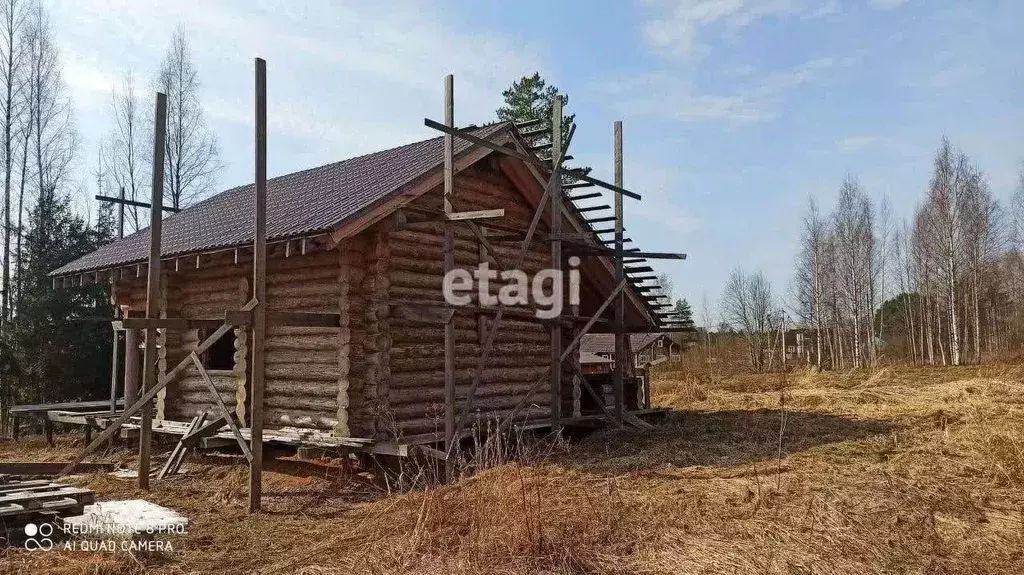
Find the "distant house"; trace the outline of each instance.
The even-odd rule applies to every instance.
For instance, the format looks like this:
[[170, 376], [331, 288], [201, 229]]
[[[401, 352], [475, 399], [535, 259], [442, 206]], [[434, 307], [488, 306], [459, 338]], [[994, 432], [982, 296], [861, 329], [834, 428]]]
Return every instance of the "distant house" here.
[[[678, 356], [681, 352], [680, 345], [672, 340], [666, 333], [635, 333], [628, 336], [629, 351], [632, 355], [634, 367], [640, 368]], [[614, 355], [615, 347], [614, 334], [587, 334], [581, 344], [581, 351], [611, 360], [614, 364]]]

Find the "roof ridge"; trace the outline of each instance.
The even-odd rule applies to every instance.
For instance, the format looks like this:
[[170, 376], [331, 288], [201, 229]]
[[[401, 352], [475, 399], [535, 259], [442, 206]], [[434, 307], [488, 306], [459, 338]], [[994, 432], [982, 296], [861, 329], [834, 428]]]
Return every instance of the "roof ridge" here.
[[[414, 141], [392, 147], [364, 153], [359, 155], [283, 174], [269, 178], [267, 182], [282, 178], [296, 175], [333, 166], [337, 166], [379, 154], [390, 153], [395, 151], [413, 146], [421, 145], [445, 137], [443, 135]], [[222, 194], [241, 188], [244, 188], [255, 185], [251, 181], [250, 183], [242, 184], [226, 189], [188, 207], [192, 207]], [[504, 120], [499, 120], [480, 125], [471, 125], [462, 127], [477, 130], [486, 128], [503, 123], [512, 123]]]

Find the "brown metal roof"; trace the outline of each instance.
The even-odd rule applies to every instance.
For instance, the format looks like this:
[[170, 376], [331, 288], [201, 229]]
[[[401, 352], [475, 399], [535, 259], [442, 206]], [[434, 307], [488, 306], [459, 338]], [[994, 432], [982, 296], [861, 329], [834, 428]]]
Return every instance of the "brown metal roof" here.
[[[329, 230], [398, 193], [406, 186], [440, 165], [443, 157], [442, 136], [270, 179], [267, 184], [267, 236], [270, 241], [309, 235]], [[253, 184], [227, 190], [163, 219], [161, 255], [165, 257], [243, 245], [253, 242]], [[143, 261], [148, 257], [149, 234], [148, 228], [108, 244], [51, 272], [53, 276], [97, 270]], [[510, 123], [502, 122], [478, 128], [474, 133], [478, 137], [491, 139], [500, 132], [510, 128]], [[472, 145], [461, 139], [455, 138], [455, 154], [465, 151]]]

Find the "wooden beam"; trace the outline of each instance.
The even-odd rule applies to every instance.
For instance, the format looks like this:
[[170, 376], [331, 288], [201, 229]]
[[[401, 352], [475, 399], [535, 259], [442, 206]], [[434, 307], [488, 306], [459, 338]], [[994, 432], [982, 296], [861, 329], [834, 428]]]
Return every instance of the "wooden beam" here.
[[[476, 136], [471, 133], [474, 129], [460, 129], [447, 126], [426, 118], [423, 123], [428, 127], [453, 135], [477, 145], [518, 159], [526, 163], [542, 168], [547, 169], [547, 163], [535, 157], [501, 145]], [[565, 169], [563, 173], [575, 178], [632, 198], [640, 201], [641, 195], [592, 177], [585, 174], [583, 170], [577, 169]]]
[[578, 207], [575, 209], [579, 212], [586, 212], [593, 211], [610, 209], [610, 206], [606, 205], [595, 205], [593, 206]]
[[234, 435], [239, 446], [246, 458], [251, 463], [253, 459], [254, 449], [247, 445], [245, 440], [242, 436], [240, 431], [234, 421], [233, 416], [224, 403], [211, 379], [203, 366], [199, 357], [194, 351], [190, 356], [190, 358], [200, 376], [213, 396], [216, 404], [219, 408], [224, 419]]
[[[534, 118], [532, 119], [526, 120], [519, 122], [514, 123], [514, 126], [518, 129], [523, 129], [533, 127], [541, 124], [543, 120], [539, 118]], [[537, 135], [546, 133], [546, 130], [542, 129], [533, 132], [520, 133], [522, 136], [526, 136], [530, 134]]]
[[568, 199], [574, 201], [603, 197], [601, 196], [604, 195], [599, 192], [594, 192], [592, 193], [587, 193], [576, 195], [568, 196], [564, 196]]
[[[159, 314], [159, 298], [161, 278], [160, 274], [161, 262], [162, 204], [164, 185], [164, 160], [166, 133], [166, 94], [157, 93], [156, 101], [153, 162], [151, 192], [150, 237], [147, 277], [146, 318], [156, 318]], [[152, 404], [148, 401], [142, 406], [142, 421], [140, 426], [138, 483], [139, 489], [148, 490], [151, 451]], [[155, 386], [157, 374], [156, 349], [157, 329], [147, 327], [146, 332], [143, 366], [142, 390], [145, 398], [147, 389]]]
[[[613, 395], [614, 421], [621, 425], [624, 408], [624, 379], [625, 363], [627, 359], [626, 348], [626, 336], [621, 329], [625, 320], [625, 299], [620, 291], [613, 308], [614, 322], [616, 333], [614, 339], [614, 354], [615, 360], [613, 378]], [[624, 257], [623, 248], [624, 218], [623, 201], [620, 195], [614, 197], [615, 213], [613, 219], [615, 223], [614, 242], [614, 270], [616, 281], [626, 282], [625, 270], [623, 262]], [[614, 168], [615, 185], [623, 186], [622, 121], [616, 121], [613, 128]]]
[[[561, 166], [565, 152], [552, 158], [551, 207], [550, 228], [552, 239], [550, 247], [552, 269], [556, 271], [557, 281], [561, 282], [562, 258], [562, 243], [560, 237], [562, 233], [563, 209]], [[553, 322], [550, 328], [551, 343], [550, 348], [550, 406], [551, 430], [555, 437], [559, 437], [561, 430], [561, 395], [562, 373], [560, 356], [562, 349], [562, 322]], [[552, 99], [551, 142], [554, 150], [562, 150], [561, 139], [561, 129], [563, 100], [557, 92]], [[563, 300], [559, 305], [564, 303], [564, 293]]]
[[[147, 208], [151, 208], [152, 204], [144, 202], [137, 201], [102, 195], [96, 195], [95, 199], [106, 202], [114, 203], [119, 205], [120, 209], [125, 205]], [[162, 209], [169, 212], [176, 213], [181, 209], [168, 206], [164, 206]], [[121, 233], [123, 237], [123, 229]]]
[[616, 220], [616, 216], [608, 216], [606, 217], [601, 217], [589, 219], [585, 219], [584, 221], [589, 224], [614, 221]]
[[[456, 442], [456, 392], [455, 373], [456, 369], [455, 346], [456, 335], [453, 314], [444, 325], [444, 417], [445, 449], [448, 454], [454, 453]], [[443, 143], [443, 208], [445, 217], [443, 253], [443, 270], [446, 275], [455, 269], [454, 242], [455, 236], [451, 218], [455, 193], [454, 176], [454, 134], [445, 133]], [[451, 128], [455, 127], [454, 108], [454, 77], [450, 74], [444, 77], [444, 114], [446, 127]], [[447, 479], [452, 479], [453, 467], [448, 460], [445, 467]]]
[[265, 369], [265, 351], [267, 299], [266, 290], [266, 197], [267, 175], [267, 139], [266, 62], [261, 58], [255, 58], [255, 183], [254, 190], [255, 200], [253, 258], [253, 299], [257, 302], [253, 317], [251, 351], [252, 355], [251, 372], [250, 446], [251, 456], [249, 468], [249, 513], [259, 511], [261, 504], [263, 448], [263, 404]]
[[[156, 385], [146, 390], [140, 398], [123, 412], [118, 418], [105, 429], [64, 468], [59, 475], [70, 473], [80, 463], [96, 448], [107, 439], [115, 434], [119, 428], [138, 412], [157, 395], [159, 391], [176, 378], [191, 362], [191, 357], [185, 357], [170, 372], [160, 377]], [[233, 326], [225, 323], [196, 346], [194, 353], [200, 355], [208, 350], [216, 341], [233, 328]], [[242, 309], [251, 309], [256, 305], [255, 301], [251, 301]]]
[[491, 209], [460, 212], [454, 212], [446, 214], [447, 221], [457, 221], [477, 219], [499, 218], [504, 216], [506, 210], [498, 208], [500, 209]]
[[126, 318], [120, 321], [122, 328], [127, 329], [152, 330], [163, 328], [178, 331], [183, 331], [191, 329], [202, 329], [215, 328], [225, 322], [223, 319], [163, 318], [155, 317], [157, 318]]

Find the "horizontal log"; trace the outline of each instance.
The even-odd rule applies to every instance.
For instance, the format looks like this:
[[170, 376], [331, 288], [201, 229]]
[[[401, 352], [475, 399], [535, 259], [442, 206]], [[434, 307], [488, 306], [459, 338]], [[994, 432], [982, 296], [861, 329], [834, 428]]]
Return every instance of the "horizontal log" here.
[[277, 363], [273, 364], [267, 364], [265, 370], [266, 378], [293, 379], [304, 381], [337, 381], [340, 375], [337, 363], [333, 364], [312, 364], [290, 363]]
[[290, 349], [284, 349], [268, 350], [265, 359], [266, 364], [326, 364], [330, 365], [338, 363], [339, 358], [337, 350], [337, 345], [323, 349], [298, 350]]
[[313, 429], [320, 429], [329, 430], [335, 427], [338, 423], [337, 418], [326, 416], [313, 412], [290, 409], [269, 408], [264, 410], [264, 423], [268, 426], [288, 426]]
[[[388, 397], [389, 405], [394, 406], [414, 403], [425, 405], [443, 403], [444, 395], [444, 386], [432, 386], [430, 387], [400, 388], [391, 388]], [[484, 383], [479, 385], [475, 394], [476, 398], [503, 396], [513, 397], [518, 401], [526, 393], [534, 389], [535, 381], [523, 381], [512, 383]], [[470, 388], [470, 384], [456, 385], [456, 398], [460, 406], [466, 397]], [[547, 394], [547, 387], [542, 387], [536, 393], [539, 397]], [[474, 400], [474, 407], [482, 406]]]
[[[174, 395], [174, 404], [179, 405], [215, 406], [216, 402], [208, 389], [204, 392], [183, 391]], [[236, 405], [236, 398], [235, 391], [226, 392], [218, 389], [218, 392], [225, 405], [232, 406]], [[217, 407], [211, 407], [210, 412], [218, 411]]]
[[[511, 382], [534, 381], [547, 370], [547, 366], [532, 366], [528, 367], [498, 368], [485, 368], [483, 374], [482, 381], [488, 383]], [[410, 387], [444, 386], [444, 369], [433, 371], [399, 372], [391, 372], [391, 388]], [[457, 369], [454, 374], [456, 385], [468, 384], [472, 381], [475, 370], [471, 369]]]
[[[401, 346], [395, 346], [390, 349], [390, 358], [392, 362], [396, 360], [418, 358], [430, 358], [443, 357], [444, 347], [442, 343], [435, 343], [426, 342], [419, 344], [409, 344]], [[543, 344], [521, 343], [495, 343], [492, 348], [492, 356], [539, 356], [550, 353], [550, 346]], [[483, 347], [476, 343], [456, 345], [455, 350], [456, 357], [468, 357], [475, 358], [480, 355]]]
[[267, 408], [275, 408], [313, 412], [317, 412], [326, 417], [336, 417], [337, 409], [338, 408], [336, 398], [308, 396], [285, 395], [269, 394], [264, 396], [264, 406]]
[[[443, 354], [431, 357], [398, 358], [392, 354], [389, 358], [389, 366], [392, 374], [415, 372], [443, 370], [445, 363]], [[550, 363], [550, 350], [546, 356], [541, 351], [534, 355], [526, 355], [501, 353], [493, 349], [486, 366], [497, 368], [546, 365]], [[478, 361], [478, 355], [462, 354], [456, 353], [455, 366], [459, 369], [475, 369]]]
[[[392, 348], [407, 344], [417, 344], [443, 341], [443, 329], [434, 326], [424, 327], [409, 327], [391, 326], [390, 332], [392, 341]], [[514, 331], [499, 329], [495, 337], [496, 343], [530, 343], [545, 344], [550, 341], [550, 336], [542, 332]], [[468, 344], [478, 342], [481, 337], [476, 329], [455, 329], [456, 344]]]
[[[422, 417], [413, 419], [400, 419], [395, 423], [400, 435], [410, 435], [444, 430], [443, 416], [438, 427], [438, 417]], [[517, 411], [514, 419], [515, 423], [544, 420], [550, 417], [550, 408], [542, 403], [535, 405], [528, 405]], [[489, 421], [493, 422], [500, 421], [509, 414], [511, 410], [496, 411], [474, 414], [472, 421], [484, 426]]]
[[276, 378], [268, 378], [265, 383], [265, 394], [270, 395], [301, 396], [312, 397], [328, 397], [337, 399], [338, 385], [337, 381], [329, 382], [325, 381], [321, 382], [313, 382], [304, 380]]

